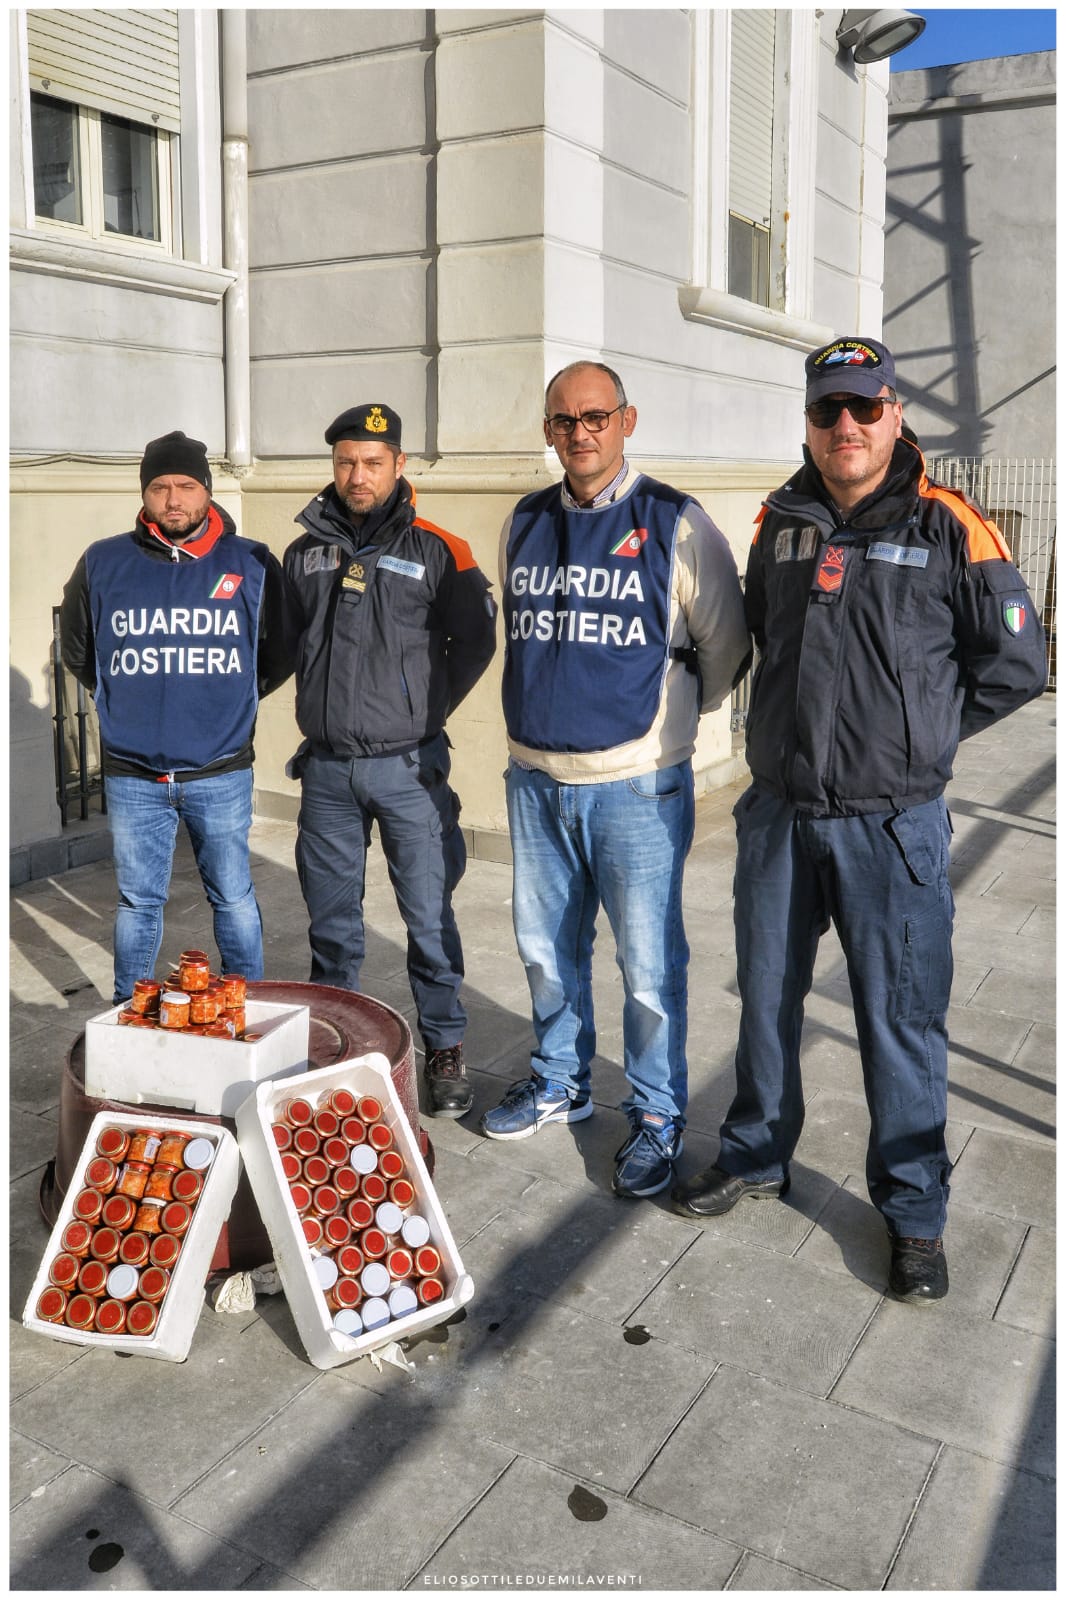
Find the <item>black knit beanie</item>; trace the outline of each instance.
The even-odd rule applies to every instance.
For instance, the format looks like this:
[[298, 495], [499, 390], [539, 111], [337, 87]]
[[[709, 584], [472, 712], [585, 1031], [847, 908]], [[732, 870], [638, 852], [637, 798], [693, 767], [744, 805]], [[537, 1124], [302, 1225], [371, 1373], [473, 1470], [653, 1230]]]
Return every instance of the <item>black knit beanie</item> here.
[[200, 483], [211, 493], [212, 478], [207, 459], [206, 447], [203, 442], [188, 437], [181, 431], [175, 431], [147, 443], [140, 467], [140, 481], [142, 492], [156, 478], [168, 475], [184, 475]]

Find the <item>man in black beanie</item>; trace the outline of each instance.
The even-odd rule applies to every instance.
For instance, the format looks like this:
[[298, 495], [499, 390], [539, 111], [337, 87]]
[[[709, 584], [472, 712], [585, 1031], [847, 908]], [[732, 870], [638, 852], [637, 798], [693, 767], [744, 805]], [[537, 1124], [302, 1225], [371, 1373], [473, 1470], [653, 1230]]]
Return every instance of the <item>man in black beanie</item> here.
[[132, 531], [90, 544], [65, 587], [60, 619], [63, 658], [68, 669], [94, 696], [100, 723], [105, 791], [119, 896], [114, 938], [114, 1004], [131, 996], [135, 980], [152, 976], [160, 948], [178, 821], [185, 821], [209, 903], [223, 972], [263, 977], [261, 918], [250, 874], [248, 839], [252, 810], [252, 740], [259, 698], [282, 684], [292, 671], [282, 632], [281, 567], [265, 546], [237, 536], [232, 518], [211, 499], [212, 480], [205, 445], [177, 430], [147, 444], [140, 468], [142, 508]]
[[374, 821], [408, 934], [407, 969], [426, 1055], [425, 1072], [430, 1115], [457, 1118], [469, 1112], [473, 1100], [462, 1057], [466, 1015], [459, 994], [465, 968], [451, 898], [467, 861], [457, 797], [449, 785], [450, 757], [444, 722], [484, 672], [495, 650], [495, 604], [467, 543], [419, 517], [404, 470], [400, 417], [385, 404], [365, 404], [342, 413], [324, 433], [332, 453], [333, 480], [296, 518], [305, 531], [285, 552], [286, 614], [297, 677], [296, 715], [304, 740], [290, 768], [303, 785], [296, 852], [299, 876], [310, 919], [311, 981], [358, 990], [365, 947], [363, 904], [366, 854]]

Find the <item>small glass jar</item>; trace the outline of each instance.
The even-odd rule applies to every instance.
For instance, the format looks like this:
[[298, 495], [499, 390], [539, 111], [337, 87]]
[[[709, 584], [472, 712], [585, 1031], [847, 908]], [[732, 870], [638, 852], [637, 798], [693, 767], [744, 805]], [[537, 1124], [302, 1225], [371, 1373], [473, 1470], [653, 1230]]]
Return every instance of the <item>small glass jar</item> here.
[[386, 1235], [379, 1229], [375, 1227], [368, 1227], [363, 1230], [360, 1242], [364, 1255], [370, 1260], [376, 1260], [384, 1257], [388, 1248], [388, 1241]]
[[61, 1240], [61, 1247], [63, 1251], [72, 1255], [79, 1259], [83, 1259], [87, 1256], [92, 1233], [92, 1229], [88, 1223], [78, 1219], [72, 1219], [64, 1230]]
[[362, 1179], [361, 1186], [361, 1194], [372, 1204], [376, 1206], [387, 1197], [387, 1184], [378, 1172], [367, 1173]]
[[322, 1140], [337, 1136], [342, 1121], [328, 1105], [315, 1111], [312, 1124]]
[[315, 1154], [308, 1157], [303, 1163], [303, 1176], [306, 1182], [314, 1189], [327, 1182], [331, 1174], [331, 1169], [329, 1164], [321, 1154]]
[[91, 1259], [84, 1263], [78, 1278], [78, 1290], [83, 1293], [95, 1298], [103, 1295], [106, 1289], [109, 1268], [107, 1264], [99, 1260]]
[[247, 979], [243, 975], [235, 974], [224, 974], [221, 980], [224, 993], [224, 1007], [228, 1009], [243, 1008], [246, 1002], [247, 994]]
[[127, 1152], [127, 1162], [144, 1163], [151, 1164], [157, 1156], [162, 1140], [162, 1135], [158, 1130], [138, 1129], [131, 1134], [129, 1148]]
[[352, 1276], [338, 1276], [326, 1294], [326, 1301], [331, 1310], [354, 1309], [359, 1305], [362, 1298], [362, 1289]]
[[90, 1245], [90, 1255], [97, 1260], [108, 1263], [117, 1260], [122, 1236], [112, 1227], [100, 1227], [95, 1230]]
[[301, 1179], [300, 1179], [290, 1184], [290, 1196], [298, 1214], [302, 1214], [310, 1209], [312, 1193], [310, 1187]]
[[203, 1190], [204, 1181], [200, 1174], [185, 1168], [174, 1175], [171, 1186], [173, 1199], [184, 1202], [191, 1206], [195, 1204]]
[[337, 1283], [339, 1274], [335, 1260], [330, 1255], [319, 1255], [312, 1261], [312, 1269], [321, 1290], [328, 1291]]
[[141, 1015], [130, 1008], [124, 1008], [118, 1012], [116, 1020], [117, 1025], [121, 1027], [135, 1025], [144, 1020]]
[[360, 1336], [363, 1331], [363, 1324], [361, 1316], [358, 1310], [346, 1308], [336, 1312], [333, 1318], [333, 1326], [336, 1331], [354, 1339]]
[[134, 1267], [127, 1263], [120, 1263], [112, 1268], [108, 1275], [106, 1285], [108, 1295], [114, 1300], [125, 1302], [136, 1298], [138, 1293], [139, 1273]]
[[158, 1015], [162, 990], [162, 984], [153, 979], [139, 979], [134, 982], [132, 996], [129, 1003], [131, 1009], [138, 1014], [152, 1016]]
[[149, 1240], [146, 1235], [136, 1232], [130, 1232], [123, 1237], [119, 1252], [119, 1258], [121, 1262], [139, 1268], [147, 1262], [149, 1254]]
[[240, 1038], [245, 1034], [246, 1026], [246, 1012], [243, 1006], [226, 1008], [223, 1014], [230, 1022], [234, 1030], [234, 1036]]
[[186, 1203], [179, 1201], [173, 1201], [164, 1206], [161, 1216], [161, 1224], [162, 1230], [176, 1237], [182, 1237], [188, 1229], [192, 1220], [192, 1208]]
[[387, 1180], [392, 1181], [405, 1175], [404, 1161], [399, 1152], [393, 1147], [382, 1152], [379, 1158], [379, 1165], [378, 1169]]
[[156, 1163], [175, 1168], [181, 1168], [184, 1162], [184, 1155], [192, 1136], [186, 1133], [168, 1131], [163, 1136], [156, 1157]]
[[164, 1164], [159, 1160], [151, 1169], [144, 1191], [144, 1198], [168, 1201], [173, 1198], [172, 1189], [173, 1180], [179, 1169]]
[[183, 953], [180, 962], [178, 979], [181, 990], [188, 994], [208, 990], [211, 976], [209, 958], [202, 952], [190, 952]]
[[362, 1176], [375, 1171], [378, 1164], [378, 1153], [367, 1143], [359, 1143], [352, 1148], [350, 1158], [350, 1164], [354, 1170]]
[[39, 1320], [56, 1323], [63, 1323], [68, 1300], [67, 1294], [62, 1290], [54, 1286], [49, 1286], [40, 1295], [36, 1307], [35, 1314]]
[[359, 1186], [359, 1177], [350, 1166], [340, 1166], [335, 1169], [332, 1180], [343, 1200], [347, 1200], [357, 1193]]
[[96, 1189], [105, 1197], [114, 1190], [119, 1177], [119, 1169], [110, 1158], [96, 1155], [85, 1168], [84, 1180], [86, 1184]]
[[97, 1191], [93, 1189], [84, 1189], [75, 1198], [72, 1208], [75, 1217], [91, 1225], [98, 1223], [101, 1213], [105, 1198]]
[[322, 1146], [322, 1155], [331, 1167], [336, 1168], [347, 1164], [349, 1147], [344, 1139], [338, 1136], [333, 1136], [325, 1139]]
[[412, 1214], [405, 1218], [401, 1231], [401, 1235], [405, 1244], [412, 1249], [416, 1249], [428, 1243], [431, 1231], [428, 1223], [425, 1218], [418, 1214]]
[[411, 1276], [413, 1269], [413, 1258], [410, 1251], [403, 1247], [396, 1247], [388, 1252], [385, 1261], [391, 1280], [400, 1281]]
[[384, 1200], [376, 1206], [375, 1217], [375, 1223], [386, 1235], [391, 1236], [398, 1234], [402, 1227], [403, 1215], [399, 1207], [389, 1200]]
[[184, 1164], [188, 1169], [198, 1172], [204, 1172], [212, 1163], [215, 1153], [215, 1145], [210, 1138], [203, 1136], [197, 1136], [189, 1140], [184, 1152]]
[[133, 1303], [127, 1311], [126, 1332], [133, 1335], [149, 1337], [154, 1333], [158, 1320], [158, 1308], [142, 1299]]
[[115, 1299], [104, 1299], [98, 1305], [94, 1325], [95, 1331], [113, 1337], [122, 1334], [125, 1329], [127, 1317], [127, 1306], [120, 1301]]
[[328, 1217], [338, 1212], [341, 1204], [340, 1196], [335, 1188], [328, 1184], [323, 1184], [312, 1190], [312, 1210], [321, 1217]]
[[137, 1200], [143, 1198], [152, 1167], [145, 1161], [127, 1161], [121, 1170], [117, 1185], [118, 1192]]
[[130, 1133], [126, 1130], [113, 1125], [102, 1129], [96, 1141], [96, 1151], [98, 1155], [105, 1157], [116, 1163], [121, 1163], [127, 1154], [130, 1142]]
[[182, 1245], [181, 1241], [169, 1234], [160, 1234], [150, 1242], [149, 1257], [151, 1264], [168, 1270], [172, 1270], [181, 1252]]
[[190, 1023], [196, 1025], [206, 1025], [214, 1023], [218, 1018], [220, 1010], [216, 997], [208, 987], [191, 993], [189, 997], [190, 1001], [189, 1011]]
[[170, 1271], [159, 1266], [151, 1265], [140, 1274], [140, 1298], [152, 1304], [158, 1304], [164, 1298], [171, 1280]]
[[371, 1332], [386, 1325], [391, 1319], [388, 1304], [384, 1299], [376, 1296], [365, 1300], [360, 1309], [360, 1313], [363, 1320], [364, 1331]]
[[360, 1274], [365, 1264], [365, 1258], [358, 1246], [353, 1243], [341, 1247], [337, 1250], [335, 1258], [338, 1265], [339, 1272], [343, 1275], [355, 1278]]
[[418, 1299], [422, 1305], [431, 1305], [444, 1297], [444, 1286], [441, 1280], [435, 1277], [427, 1277], [418, 1281], [415, 1286]]
[[441, 1258], [438, 1251], [432, 1245], [425, 1245], [415, 1250], [414, 1261], [415, 1272], [420, 1276], [434, 1277], [439, 1273], [441, 1266]]
[[181, 991], [170, 990], [162, 992], [159, 1018], [161, 1027], [165, 1029], [179, 1029], [187, 1027], [190, 1021], [190, 1006], [189, 995]]
[[283, 1153], [289, 1150], [293, 1143], [293, 1129], [288, 1123], [276, 1122], [272, 1126], [271, 1131], [276, 1148]]
[[67, 1252], [61, 1252], [51, 1262], [49, 1268], [49, 1279], [52, 1285], [68, 1291], [77, 1281], [80, 1269], [79, 1258]]
[[323, 1230], [325, 1240], [332, 1248], [338, 1248], [348, 1243], [351, 1238], [351, 1226], [347, 1218], [341, 1214], [333, 1214], [324, 1219]]
[[383, 1262], [371, 1260], [363, 1269], [360, 1275], [359, 1282], [364, 1294], [371, 1296], [377, 1296], [386, 1294], [390, 1286], [388, 1271]]
[[301, 1219], [301, 1227], [304, 1239], [309, 1248], [318, 1248], [322, 1243], [324, 1238], [323, 1223], [320, 1217], [313, 1215], [307, 1215]]
[[302, 1165], [297, 1155], [291, 1151], [284, 1151], [280, 1156], [282, 1171], [285, 1180], [290, 1183], [302, 1175]]
[[68, 1326], [79, 1331], [90, 1331], [95, 1319], [97, 1301], [87, 1294], [79, 1293], [69, 1297], [65, 1311], [65, 1321]]
[[416, 1292], [408, 1284], [398, 1284], [390, 1292], [388, 1296], [388, 1304], [391, 1316], [394, 1320], [409, 1315], [417, 1310], [419, 1304]]
[[164, 1231], [161, 1219], [161, 1214], [165, 1204], [157, 1200], [151, 1201], [142, 1201], [137, 1210], [134, 1221], [134, 1229], [149, 1236], [155, 1236]]
[[366, 1136], [366, 1126], [358, 1117], [350, 1116], [343, 1119], [340, 1129], [340, 1134], [349, 1146], [354, 1146], [365, 1142]]
[[358, 1232], [371, 1224], [373, 1220], [373, 1207], [364, 1196], [357, 1196], [347, 1203], [346, 1215], [354, 1230]]
[[320, 1148], [320, 1143], [317, 1133], [310, 1127], [300, 1127], [295, 1130], [293, 1138], [293, 1147], [302, 1158], [316, 1154]]
[[389, 1185], [389, 1199], [402, 1211], [406, 1211], [414, 1204], [416, 1193], [413, 1184], [405, 1176], [393, 1180]]
[[367, 1134], [369, 1142], [379, 1153], [391, 1147], [395, 1140], [391, 1129], [383, 1122], [376, 1122], [369, 1126]]
[[358, 1115], [364, 1123], [374, 1123], [381, 1117], [383, 1110], [382, 1103], [376, 1098], [372, 1096], [363, 1096], [358, 1100], [357, 1111]]
[[137, 1202], [127, 1194], [115, 1193], [108, 1197], [104, 1204], [101, 1215], [101, 1221], [106, 1225], [122, 1232], [130, 1227], [135, 1216]]
[[350, 1089], [342, 1086], [333, 1090], [328, 1097], [328, 1105], [341, 1119], [349, 1117], [354, 1113], [356, 1106], [356, 1097]]

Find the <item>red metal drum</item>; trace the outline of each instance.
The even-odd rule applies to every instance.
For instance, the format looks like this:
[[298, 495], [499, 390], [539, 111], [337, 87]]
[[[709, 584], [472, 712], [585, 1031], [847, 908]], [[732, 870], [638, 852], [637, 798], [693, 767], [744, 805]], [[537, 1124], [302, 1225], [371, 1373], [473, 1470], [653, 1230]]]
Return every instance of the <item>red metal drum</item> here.
[[[327, 986], [299, 982], [251, 981], [246, 988], [250, 1001], [309, 1006], [309, 1060], [312, 1068], [327, 1067], [373, 1050], [382, 1052], [390, 1063], [392, 1081], [431, 1174], [435, 1163], [432, 1145], [419, 1123], [417, 1084], [412, 1037], [408, 1024], [397, 1011], [365, 995]], [[158, 1104], [132, 1107], [113, 1100], [87, 1097], [84, 1087], [84, 1033], [73, 1042], [65, 1061], [61, 1083], [57, 1151], [42, 1180], [38, 1202], [45, 1221], [52, 1228], [71, 1182], [81, 1179], [76, 1167], [93, 1119], [101, 1110], [134, 1113], [150, 1120], [152, 1112], [191, 1121], [220, 1123], [236, 1134], [233, 1120]], [[243, 1166], [228, 1220], [223, 1226], [210, 1270], [246, 1270], [271, 1260], [273, 1253]]]

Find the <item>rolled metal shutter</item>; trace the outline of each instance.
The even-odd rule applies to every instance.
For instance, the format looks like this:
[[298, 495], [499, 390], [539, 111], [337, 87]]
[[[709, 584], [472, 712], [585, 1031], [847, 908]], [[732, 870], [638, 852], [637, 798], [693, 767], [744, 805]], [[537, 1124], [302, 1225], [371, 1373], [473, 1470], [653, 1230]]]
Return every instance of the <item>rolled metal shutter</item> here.
[[178, 16], [177, 10], [65, 10], [27, 11], [28, 56], [31, 88], [54, 97], [171, 132], [180, 131]]

